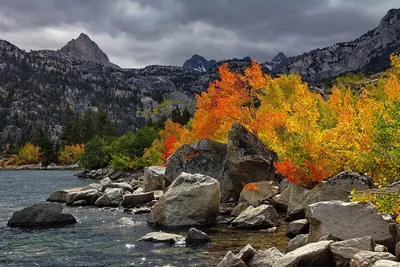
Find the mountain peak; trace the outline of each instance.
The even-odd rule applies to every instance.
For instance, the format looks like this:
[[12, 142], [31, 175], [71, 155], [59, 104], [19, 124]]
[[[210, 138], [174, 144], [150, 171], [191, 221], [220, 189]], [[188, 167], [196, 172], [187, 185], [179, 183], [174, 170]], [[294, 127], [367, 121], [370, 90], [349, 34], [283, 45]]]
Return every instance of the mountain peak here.
[[382, 29], [383, 28], [387, 28], [391, 26], [391, 25], [399, 22], [400, 20], [400, 9], [390, 9], [386, 14], [381, 20], [378, 28]]
[[197, 54], [195, 54], [189, 59], [187, 59], [183, 65], [183, 68], [190, 69], [201, 72], [205, 72], [211, 67], [216, 64], [215, 60], [211, 60], [209, 61], [207, 60], [203, 57]]
[[89, 36], [82, 32], [77, 39], [73, 39], [66, 44], [66, 45], [59, 50], [62, 53], [68, 56], [70, 56], [76, 59], [85, 61], [89, 61], [112, 67], [118, 67], [118, 66], [110, 62], [107, 55], [105, 54], [95, 42], [91, 40]]

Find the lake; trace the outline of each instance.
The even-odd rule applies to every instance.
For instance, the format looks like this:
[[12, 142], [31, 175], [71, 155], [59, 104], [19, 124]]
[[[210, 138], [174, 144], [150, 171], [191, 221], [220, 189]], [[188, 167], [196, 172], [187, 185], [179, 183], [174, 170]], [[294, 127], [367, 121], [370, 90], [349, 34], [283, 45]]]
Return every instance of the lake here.
[[[19, 266], [23, 267], [36, 266], [94, 266], [216, 266], [230, 249], [235, 253], [248, 243], [258, 249], [265, 249], [275, 246], [283, 252], [288, 240], [285, 236], [286, 225], [281, 226], [276, 234], [259, 231], [253, 231], [233, 230], [226, 226], [220, 226], [198, 228], [209, 234], [213, 242], [207, 245], [194, 247], [174, 246], [141, 242], [136, 242], [139, 238], [150, 232], [160, 230], [151, 227], [146, 222], [147, 214], [137, 214], [125, 213], [117, 209], [104, 209], [93, 207], [64, 207], [64, 213], [72, 213], [79, 223], [63, 228], [35, 230], [30, 231], [6, 227], [7, 222], [14, 212], [32, 204], [43, 202], [53, 191], [89, 185], [94, 180], [86, 180], [72, 176], [73, 172], [69, 171], [0, 171], [0, 182], [2, 186], [0, 194], [0, 266]], [[135, 222], [135, 227], [122, 227], [114, 224], [120, 217], [128, 217]], [[187, 228], [163, 231], [185, 235]]]

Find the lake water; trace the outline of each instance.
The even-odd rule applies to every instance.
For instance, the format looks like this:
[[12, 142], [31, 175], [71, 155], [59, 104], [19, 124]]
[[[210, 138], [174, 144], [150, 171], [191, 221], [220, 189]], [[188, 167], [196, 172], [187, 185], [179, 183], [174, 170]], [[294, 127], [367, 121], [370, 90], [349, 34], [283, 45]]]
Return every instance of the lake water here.
[[[151, 227], [146, 223], [147, 214], [131, 214], [116, 210], [91, 207], [65, 207], [64, 212], [73, 214], [79, 222], [71, 227], [28, 231], [15, 228], [11, 229], [5, 225], [14, 212], [32, 204], [43, 202], [53, 191], [84, 186], [94, 181], [75, 178], [72, 171], [0, 171], [0, 266], [19, 266], [23, 267], [36, 266], [151, 266], [216, 266], [227, 252], [231, 249], [235, 253], [248, 243], [258, 249], [266, 249], [274, 246], [283, 251], [288, 241], [284, 234], [287, 226], [280, 227], [277, 233], [269, 233], [258, 231], [251, 231], [233, 230], [225, 226], [199, 228], [209, 234], [213, 242], [204, 246], [194, 247], [173, 246], [143, 242], [137, 242], [137, 239], [150, 232], [159, 230]], [[133, 227], [121, 227], [113, 224], [120, 218], [126, 216], [137, 224]], [[187, 228], [164, 231], [185, 235]]]

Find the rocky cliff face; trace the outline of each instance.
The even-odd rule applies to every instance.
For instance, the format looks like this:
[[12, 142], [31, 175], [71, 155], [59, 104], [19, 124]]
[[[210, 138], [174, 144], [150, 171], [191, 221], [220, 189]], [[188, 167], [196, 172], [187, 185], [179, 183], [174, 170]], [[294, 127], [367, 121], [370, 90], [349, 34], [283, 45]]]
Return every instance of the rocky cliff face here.
[[272, 71], [281, 69], [281, 68], [287, 64], [289, 60], [283, 52], [279, 52], [270, 62], [265, 62], [263, 65], [267, 68]]
[[58, 51], [67, 56], [69, 56], [77, 60], [94, 62], [105, 66], [114, 67], [118, 67], [118, 66], [110, 62], [107, 55], [100, 49], [98, 45], [94, 42], [85, 34], [81, 33], [77, 39], [74, 39], [69, 42], [63, 47]]
[[325, 78], [332, 77], [349, 72], [362, 71], [368, 73], [375, 73], [386, 69], [390, 66], [389, 58], [390, 54], [400, 50], [400, 9], [391, 9], [382, 19], [378, 27], [370, 31], [353, 41], [340, 43], [321, 49], [317, 49], [294, 58], [290, 58], [287, 64], [278, 69], [274, 69], [274, 72], [298, 73], [302, 75], [303, 79], [312, 82], [320, 82]]

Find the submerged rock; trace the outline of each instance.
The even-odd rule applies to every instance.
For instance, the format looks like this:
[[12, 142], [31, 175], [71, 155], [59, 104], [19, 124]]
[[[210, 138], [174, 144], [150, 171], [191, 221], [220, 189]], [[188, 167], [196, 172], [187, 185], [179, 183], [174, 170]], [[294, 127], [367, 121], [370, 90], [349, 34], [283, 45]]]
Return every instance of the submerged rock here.
[[131, 219], [130, 219], [126, 217], [124, 217], [120, 218], [115, 224], [117, 225], [124, 226], [135, 226], [134, 220], [133, 222]]
[[63, 207], [61, 204], [55, 203], [41, 203], [32, 205], [14, 213], [11, 218], [8, 222], [7, 225], [11, 227], [32, 228], [39, 227], [62, 226], [73, 224], [77, 222], [75, 218], [72, 214], [62, 214]]
[[151, 232], [142, 237], [143, 238], [138, 239], [138, 241], [144, 241], [158, 243], [165, 243], [174, 244], [180, 242], [184, 240], [184, 237], [180, 235], [167, 233], [163, 232]]
[[151, 212], [148, 217], [148, 222], [154, 224], [169, 227], [173, 226], [196, 225], [207, 225], [214, 224], [219, 212], [220, 200], [221, 196], [218, 182], [216, 179], [200, 174], [181, 173], [174, 181], [165, 193], [159, 200]]

